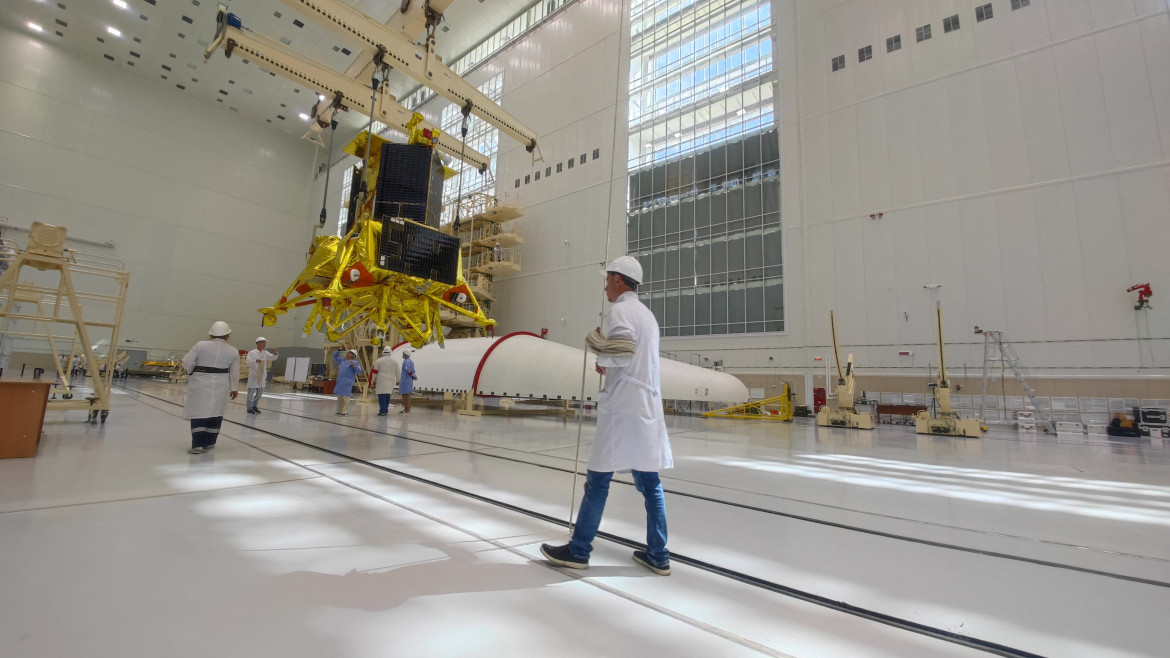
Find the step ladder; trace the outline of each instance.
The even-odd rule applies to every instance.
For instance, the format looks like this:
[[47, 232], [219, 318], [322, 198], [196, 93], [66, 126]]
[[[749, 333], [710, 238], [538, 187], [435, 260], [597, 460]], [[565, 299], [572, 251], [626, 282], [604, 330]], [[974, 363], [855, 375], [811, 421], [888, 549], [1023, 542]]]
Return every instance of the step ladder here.
[[1017, 353], [1001, 331], [988, 331], [983, 331], [984, 343], [983, 379], [982, 394], [980, 401], [980, 418], [986, 422], [986, 403], [989, 383], [993, 364], [1001, 364], [1011, 370], [1016, 380], [1027, 397], [1036, 413], [1037, 426], [1050, 433], [1055, 433], [1056, 429], [1051, 414], [1051, 409], [1045, 410], [1041, 409], [1036, 398], [1036, 390], [1028, 383], [1028, 373]]

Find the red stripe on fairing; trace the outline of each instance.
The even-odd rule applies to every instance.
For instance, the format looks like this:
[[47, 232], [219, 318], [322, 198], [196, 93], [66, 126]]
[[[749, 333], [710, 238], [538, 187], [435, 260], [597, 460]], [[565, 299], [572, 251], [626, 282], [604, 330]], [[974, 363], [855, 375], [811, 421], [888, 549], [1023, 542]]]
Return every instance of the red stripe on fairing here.
[[479, 395], [479, 381], [482, 370], [488, 358], [495, 349], [502, 343], [511, 337], [525, 335], [540, 338], [540, 336], [534, 333], [525, 331], [520, 331], [507, 334], [496, 341], [486, 350], [477, 367], [472, 384], [471, 391], [473, 395]]

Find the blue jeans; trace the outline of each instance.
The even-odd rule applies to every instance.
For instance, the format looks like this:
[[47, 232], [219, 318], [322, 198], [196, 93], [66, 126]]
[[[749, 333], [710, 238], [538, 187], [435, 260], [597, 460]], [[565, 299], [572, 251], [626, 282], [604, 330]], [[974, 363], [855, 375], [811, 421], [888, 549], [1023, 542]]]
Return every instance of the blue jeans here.
[[247, 388], [246, 409], [257, 409], [258, 402], [260, 401], [262, 394], [262, 388], [257, 387], [255, 388]]
[[382, 414], [387, 414], [389, 406], [391, 395], [390, 393], [378, 393], [379, 413]]
[[[585, 491], [569, 546], [574, 557], [587, 560], [592, 550], [591, 544], [598, 531], [609, 490], [613, 472], [597, 472], [589, 470], [585, 484]], [[644, 495], [647, 518], [647, 554], [651, 561], [659, 566], [669, 561], [669, 552], [666, 548], [667, 538], [667, 526], [662, 486], [657, 472], [631, 471], [636, 489]]]

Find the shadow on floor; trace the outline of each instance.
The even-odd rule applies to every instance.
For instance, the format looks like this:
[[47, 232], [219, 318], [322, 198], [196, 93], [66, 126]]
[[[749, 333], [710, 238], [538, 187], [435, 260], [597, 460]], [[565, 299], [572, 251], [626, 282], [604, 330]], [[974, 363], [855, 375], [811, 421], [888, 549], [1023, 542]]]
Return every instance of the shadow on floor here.
[[[445, 557], [437, 557], [432, 561], [390, 567], [386, 570], [351, 571], [343, 575], [328, 574], [310, 571], [297, 571], [277, 576], [275, 581], [276, 594], [334, 607], [376, 611], [392, 609], [415, 597], [460, 593], [493, 592], [530, 589], [570, 582], [575, 579], [540, 560], [531, 560], [523, 564], [501, 563], [493, 560], [510, 558], [497, 551], [477, 553], [451, 545], [425, 543], [420, 545], [443, 553]], [[632, 564], [628, 567], [596, 567], [579, 573], [584, 577], [641, 577], [651, 575], [644, 569]]]

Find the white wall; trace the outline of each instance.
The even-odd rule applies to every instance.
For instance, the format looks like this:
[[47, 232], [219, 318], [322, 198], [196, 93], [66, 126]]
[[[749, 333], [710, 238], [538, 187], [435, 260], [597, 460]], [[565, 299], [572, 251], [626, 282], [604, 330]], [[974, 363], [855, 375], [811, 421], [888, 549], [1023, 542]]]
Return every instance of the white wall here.
[[[777, 3], [790, 26], [780, 31], [780, 54], [795, 58], [795, 66], [782, 66], [781, 88], [799, 97], [785, 108], [785, 223], [792, 231], [799, 220], [805, 234], [791, 237], [786, 255], [801, 255], [808, 280], [803, 318], [790, 304], [790, 328], [801, 324], [811, 344], [826, 344], [828, 309], [836, 308], [841, 336], [865, 368], [893, 371], [921, 367], [932, 358], [931, 306], [942, 300], [948, 341], [976, 343], [948, 348], [949, 364], [982, 363], [982, 347], [971, 327], [1004, 330], [1028, 365], [1042, 374], [1170, 375], [1170, 344], [1166, 310], [1149, 311], [1149, 328], [1160, 340], [1137, 343], [1138, 322], [1145, 337], [1147, 316], [1133, 312], [1136, 294], [1124, 292], [1131, 284], [1151, 281], [1155, 290], [1170, 286], [1170, 24], [1164, 0], [1033, 0], [1031, 6], [1012, 12], [1008, 0], [992, 0], [994, 19], [976, 23], [974, 0], [804, 2]], [[931, 23], [933, 39], [916, 44], [914, 27]], [[959, 14], [961, 29], [944, 34], [943, 17]], [[901, 33], [903, 49], [886, 54], [885, 39]], [[859, 64], [857, 49], [872, 44], [875, 58]], [[898, 349], [925, 343], [911, 359], [897, 356]], [[831, 57], [844, 54], [847, 68], [832, 73]]]
[[[309, 197], [313, 147], [217, 108], [187, 99], [180, 92], [156, 86], [109, 66], [85, 60], [24, 34], [0, 27], [0, 211], [13, 225], [27, 227], [35, 220], [67, 227], [71, 236], [98, 241], [114, 240], [114, 249], [75, 243], [76, 248], [125, 261], [131, 274], [122, 338], [138, 341], [124, 346], [138, 349], [183, 350], [205, 335], [211, 321], [222, 318], [234, 326], [236, 343], [246, 347], [260, 330], [258, 308], [273, 304], [303, 267], [310, 227], [308, 218], [317, 214]], [[298, 318], [286, 316], [277, 327], [263, 329], [271, 345], [303, 344]], [[28, 234], [11, 231], [6, 235], [24, 243]]]

